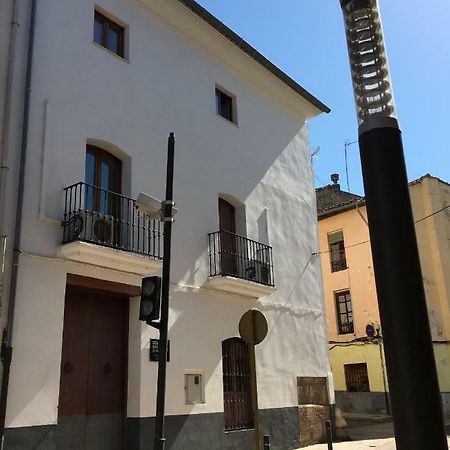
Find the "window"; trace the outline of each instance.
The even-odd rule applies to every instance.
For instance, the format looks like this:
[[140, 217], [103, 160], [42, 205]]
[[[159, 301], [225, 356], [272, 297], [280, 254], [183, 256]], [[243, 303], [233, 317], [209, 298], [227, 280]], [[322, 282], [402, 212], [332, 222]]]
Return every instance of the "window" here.
[[328, 242], [330, 254], [331, 271], [334, 272], [345, 270], [347, 266], [344, 242], [343, 232], [339, 231], [334, 233], [328, 234]]
[[86, 150], [85, 173], [85, 182], [91, 186], [86, 189], [85, 209], [98, 211], [102, 214], [116, 215], [118, 206], [118, 197], [111, 193], [121, 193], [121, 161], [109, 153], [99, 148], [89, 145]]
[[253, 419], [251, 385], [250, 352], [249, 345], [239, 338], [231, 338], [222, 342], [223, 383], [224, 395], [224, 406], [225, 430], [229, 431], [247, 429], [254, 428]]
[[221, 265], [221, 272], [226, 275], [237, 276], [238, 274], [237, 268], [239, 256], [237, 248], [237, 243], [235, 219], [236, 214], [234, 206], [225, 200], [219, 197], [219, 217], [220, 239]]
[[366, 363], [359, 363], [357, 364], [348, 364], [344, 365], [345, 376], [347, 391], [352, 392], [370, 392], [369, 380], [368, 376], [367, 365]]
[[[99, 148], [89, 145], [86, 149], [84, 199], [84, 211], [82, 219], [83, 223], [80, 227], [82, 232], [81, 236], [86, 240], [112, 246], [120, 246], [122, 231], [122, 214], [125, 210], [129, 214], [131, 204], [128, 200], [120, 195], [121, 189], [121, 161], [109, 153]], [[81, 191], [77, 194], [81, 196]]]
[[124, 28], [105, 16], [99, 12], [95, 10], [94, 25], [94, 41], [104, 47], [108, 49], [120, 57], [124, 57], [124, 36], [125, 32]]
[[235, 103], [234, 98], [230, 95], [217, 88], [215, 92], [216, 102], [216, 113], [231, 122], [236, 123], [235, 117], [236, 115], [234, 109]]
[[335, 293], [335, 298], [337, 314], [338, 324], [338, 328], [339, 334], [348, 334], [354, 332], [352, 307], [351, 296], [349, 291]]

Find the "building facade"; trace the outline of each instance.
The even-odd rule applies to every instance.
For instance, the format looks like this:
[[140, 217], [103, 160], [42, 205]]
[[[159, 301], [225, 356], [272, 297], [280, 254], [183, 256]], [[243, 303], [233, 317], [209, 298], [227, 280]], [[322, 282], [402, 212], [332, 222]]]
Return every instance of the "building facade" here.
[[[298, 391], [304, 378], [326, 380], [330, 377], [320, 263], [310, 257], [317, 247], [316, 209], [306, 121], [330, 110], [192, 0], [129, 0], [81, 1], [19, 0], [1, 3], [9, 17], [2, 25], [1, 35], [10, 36], [14, 57], [1, 77], [0, 92], [12, 94], [5, 102], [7, 142], [2, 144], [2, 158], [9, 170], [2, 172], [2, 237], [2, 329], [6, 330], [2, 357], [13, 347], [6, 395], [5, 449], [152, 449], [157, 375], [157, 331], [139, 321], [141, 277], [161, 273], [162, 224], [135, 210], [135, 199], [141, 191], [162, 199], [165, 185], [167, 137], [172, 130], [176, 136], [174, 196], [179, 211], [173, 228], [169, 330], [170, 350], [167, 374], [166, 425], [167, 449], [253, 449], [255, 436], [252, 403], [256, 393], [250, 386], [249, 346], [239, 337], [239, 319], [248, 310], [257, 309], [265, 315], [269, 328], [267, 337], [256, 349], [257, 397], [262, 434], [269, 434], [274, 448], [291, 449], [300, 446]], [[332, 388], [326, 399], [333, 404]]]
[[[380, 322], [365, 203], [364, 198], [341, 190], [336, 178], [333, 184], [317, 189], [320, 246], [326, 306], [331, 361], [336, 393], [336, 403], [343, 411], [359, 412], [390, 413], [389, 388], [383, 349], [382, 329]], [[448, 414], [450, 410], [450, 336], [448, 326], [450, 318], [450, 184], [429, 175], [410, 183], [410, 193], [417, 237], [438, 374], [444, 410]], [[420, 365], [420, 354], [416, 362]]]

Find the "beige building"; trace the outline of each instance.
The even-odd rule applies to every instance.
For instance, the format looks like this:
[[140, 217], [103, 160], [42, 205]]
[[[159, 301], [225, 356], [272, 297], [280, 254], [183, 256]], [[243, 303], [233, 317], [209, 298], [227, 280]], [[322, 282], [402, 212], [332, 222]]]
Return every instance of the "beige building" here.
[[[331, 361], [335, 385], [337, 405], [345, 411], [374, 412], [389, 412], [389, 389], [384, 358], [382, 331], [380, 322], [365, 202], [365, 198], [340, 190], [337, 175], [332, 175], [333, 184], [317, 189], [318, 222], [323, 276]], [[450, 184], [428, 174], [410, 184], [410, 191], [431, 327], [444, 411], [450, 413]], [[420, 365], [420, 354], [416, 362]]]

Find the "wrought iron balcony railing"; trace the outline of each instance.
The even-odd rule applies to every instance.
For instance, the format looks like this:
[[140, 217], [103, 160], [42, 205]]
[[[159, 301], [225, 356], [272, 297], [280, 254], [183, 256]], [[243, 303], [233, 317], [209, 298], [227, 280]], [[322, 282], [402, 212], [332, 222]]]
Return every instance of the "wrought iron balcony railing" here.
[[148, 217], [134, 208], [136, 200], [83, 182], [79, 182], [64, 189], [65, 195], [65, 201], [64, 218], [62, 223], [63, 229], [63, 244], [78, 241], [83, 241], [152, 257], [158, 259], [162, 259], [162, 225], [160, 221]]
[[209, 234], [209, 254], [210, 276], [229, 276], [246, 280], [269, 286], [274, 286], [272, 247], [226, 231], [218, 231]]

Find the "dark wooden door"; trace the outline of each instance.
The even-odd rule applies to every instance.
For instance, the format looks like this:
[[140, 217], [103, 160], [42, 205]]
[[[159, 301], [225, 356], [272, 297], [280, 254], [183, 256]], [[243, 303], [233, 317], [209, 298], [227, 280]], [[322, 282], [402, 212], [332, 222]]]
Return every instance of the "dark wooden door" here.
[[128, 313], [128, 299], [120, 296], [91, 292], [70, 288], [66, 294], [61, 369], [60, 393], [58, 417], [58, 450], [120, 450], [124, 448], [124, 432], [126, 404], [127, 331]]
[[235, 207], [223, 199], [219, 197], [219, 218], [220, 236], [221, 258], [221, 271], [223, 275], [229, 275], [236, 276], [238, 264], [237, 243], [235, 219]]

